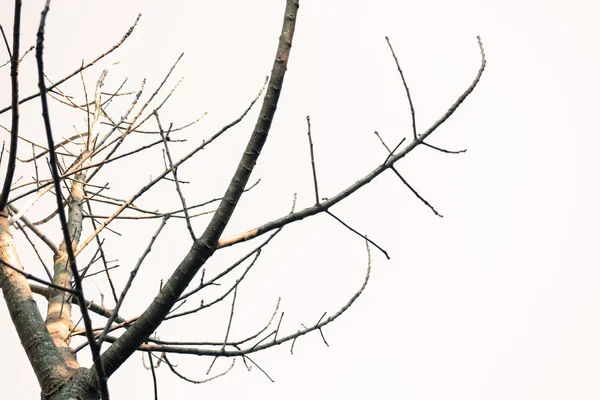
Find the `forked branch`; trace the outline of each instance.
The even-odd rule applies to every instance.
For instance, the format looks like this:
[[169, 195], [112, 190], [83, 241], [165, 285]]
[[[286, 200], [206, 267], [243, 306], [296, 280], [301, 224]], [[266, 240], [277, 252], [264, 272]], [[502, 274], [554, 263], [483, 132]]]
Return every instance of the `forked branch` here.
[[269, 84], [258, 119], [245, 151], [221, 203], [201, 237], [195, 241], [191, 249], [151, 304], [138, 319], [102, 356], [108, 377], [142, 345], [145, 339], [152, 334], [166, 316], [195, 275], [216, 250], [218, 240], [230, 219], [243, 192], [265, 142], [274, 117], [282, 87], [290, 53], [299, 4], [297, 0], [287, 0], [282, 30]]
[[480, 80], [486, 65], [486, 59], [482, 43], [479, 37], [477, 37], [481, 56], [481, 64], [475, 78], [471, 84], [458, 98], [450, 107], [432, 126], [412, 140], [408, 145], [396, 153], [390, 154], [383, 163], [366, 175], [334, 196], [316, 205], [282, 217], [245, 232], [234, 235], [228, 238], [220, 239], [218, 245], [219, 248], [230, 246], [237, 243], [252, 239], [272, 230], [277, 229], [291, 223], [325, 211], [341, 201], [345, 199], [358, 190], [366, 185], [385, 171], [392, 168], [396, 162], [403, 158], [412, 151], [445, 122], [458, 108], [462, 103], [472, 92]]

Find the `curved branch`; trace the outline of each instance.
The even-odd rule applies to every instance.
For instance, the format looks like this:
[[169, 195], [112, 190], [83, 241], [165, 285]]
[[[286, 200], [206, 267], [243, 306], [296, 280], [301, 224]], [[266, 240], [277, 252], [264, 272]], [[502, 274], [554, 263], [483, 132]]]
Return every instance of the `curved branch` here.
[[486, 66], [486, 59], [482, 43], [479, 36], [477, 37], [480, 49], [481, 57], [481, 64], [478, 72], [473, 82], [452, 105], [441, 118], [436, 121], [432, 126], [423, 133], [419, 135], [409, 144], [398, 153], [389, 155], [384, 162], [368, 174], [334, 196], [320, 203], [297, 212], [285, 216], [276, 220], [268, 222], [263, 225], [248, 231], [223, 239], [219, 240], [218, 248], [226, 247], [241, 242], [252, 239], [272, 230], [280, 228], [288, 224], [325, 211], [346, 198], [358, 190], [366, 185], [386, 170], [392, 168], [396, 162], [403, 158], [418, 146], [453, 114], [467, 97], [470, 95], [478, 83]]
[[[244, 349], [228, 350], [224, 350], [200, 349], [196, 347], [190, 347], [174, 346], [158, 344], [142, 344], [137, 350], [169, 353], [186, 354], [201, 356], [232, 357], [244, 356], [248, 354], [264, 350], [287, 342], [291, 340], [294, 341], [298, 338], [316, 330], [320, 330], [326, 325], [334, 321], [349, 309], [357, 298], [362, 294], [370, 278], [371, 266], [371, 258], [370, 249], [366, 241], [367, 255], [367, 271], [362, 285], [348, 301], [345, 305], [340, 308], [336, 313], [324, 319], [325, 314], [313, 325], [300, 330], [295, 333], [279, 338], [276, 337], [272, 340], [264, 343], [264, 339], [254, 345]], [[117, 341], [120, 339], [107, 338], [107, 342], [113, 340]], [[238, 347], [233, 343], [225, 343], [228, 345]], [[274, 333], [271, 333], [268, 337]]]
[[242, 194], [266, 140], [277, 106], [291, 49], [299, 4], [298, 0], [287, 0], [283, 25], [267, 91], [258, 119], [245, 151], [223, 199], [205, 231], [199, 239], [195, 241], [191, 249], [157, 296], [136, 322], [103, 354], [103, 363], [108, 377], [135, 352], [160, 324], [199, 270], [212, 255], [217, 247], [218, 240], [230, 219]]

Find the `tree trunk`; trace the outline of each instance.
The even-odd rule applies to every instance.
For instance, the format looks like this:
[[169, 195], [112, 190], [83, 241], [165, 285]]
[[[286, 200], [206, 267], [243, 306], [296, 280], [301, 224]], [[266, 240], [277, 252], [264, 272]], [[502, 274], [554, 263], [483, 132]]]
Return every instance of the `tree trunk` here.
[[42, 395], [42, 400], [100, 400], [100, 392], [96, 389], [95, 380], [95, 376], [92, 371], [86, 368], [79, 368], [77, 371], [71, 380], [70, 380], [62, 387], [57, 391], [51, 395], [47, 396]]

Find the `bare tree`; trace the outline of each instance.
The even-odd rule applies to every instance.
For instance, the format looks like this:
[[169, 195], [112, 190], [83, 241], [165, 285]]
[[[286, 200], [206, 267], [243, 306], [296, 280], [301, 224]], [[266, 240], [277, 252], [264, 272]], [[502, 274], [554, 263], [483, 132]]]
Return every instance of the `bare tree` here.
[[[226, 374], [238, 358], [247, 366], [254, 364], [251, 354], [288, 342], [291, 352], [298, 337], [317, 331], [326, 344], [323, 328], [344, 313], [364, 290], [370, 273], [370, 249], [375, 248], [387, 256], [387, 251], [334, 214], [333, 207], [389, 169], [436, 215], [441, 216], [405, 179], [395, 166], [398, 162], [420, 145], [445, 153], [456, 153], [425, 142], [456, 110], [477, 85], [485, 67], [485, 54], [480, 40], [481, 64], [474, 80], [441, 117], [424, 132], [418, 133], [411, 95], [390, 41], [386, 39], [410, 105], [412, 128], [409, 136], [389, 145], [375, 132], [387, 152], [378, 166], [332, 197], [322, 198], [319, 193], [310, 118], [306, 118], [314, 191], [314, 205], [297, 211], [293, 199], [290, 213], [228, 238], [222, 235], [241, 197], [257, 185], [250, 182], [250, 176], [266, 141], [275, 115], [291, 51], [299, 4], [298, 0], [287, 0], [281, 33], [271, 73], [264, 86], [240, 115], [179, 159], [172, 150], [186, 140], [179, 133], [196, 123], [199, 119], [178, 126], [161, 121], [161, 109], [178, 85], [165, 94], [165, 87], [179, 60], [172, 67], [158, 86], [147, 96], [145, 83], [133, 90], [126, 90], [126, 81], [110, 93], [102, 90], [109, 69], [103, 70], [92, 91], [87, 88], [84, 72], [124, 43], [135, 28], [139, 18], [116, 44], [101, 55], [53, 83], [44, 73], [44, 33], [50, 0], [42, 11], [35, 49], [39, 91], [23, 98], [19, 92], [19, 63], [31, 49], [22, 53], [20, 46], [21, 0], [15, 0], [12, 46], [2, 31], [10, 59], [11, 104], [1, 109], [0, 114], [10, 112], [10, 144], [5, 161], [7, 171], [0, 197], [0, 283], [13, 323], [39, 382], [42, 399], [109, 399], [108, 380], [135, 351], [145, 353], [146, 367], [152, 370], [163, 364], [183, 380], [199, 383], [180, 371], [170, 358], [173, 353], [211, 357], [213, 361], [228, 358], [232, 360], [228, 369], [210, 374], [206, 381]], [[365, 278], [353, 295], [335, 312], [322, 314], [314, 323], [291, 332], [282, 332], [284, 314], [277, 303], [271, 317], [262, 328], [241, 339], [231, 340], [230, 329], [235, 313], [238, 289], [266, 246], [287, 225], [321, 213], [326, 214], [366, 242]], [[243, 120], [265, 91], [257, 122], [226, 191], [221, 197], [195, 204], [185, 201], [184, 188], [188, 183], [179, 176], [178, 169]], [[124, 316], [120, 311], [137, 274], [168, 221], [176, 219], [183, 221], [193, 244], [168, 279], [158, 287], [156, 296], [138, 317]], [[117, 267], [110, 259], [103, 235], [120, 221], [133, 224], [149, 220], [160, 221], [145, 250], [125, 281], [118, 282], [111, 279], [111, 271]], [[169, 319], [189, 318], [228, 299], [225, 337], [216, 341], [175, 342], [159, 340], [155, 333], [160, 324]], [[165, 170], [128, 193], [112, 194], [108, 184], [98, 183], [107, 169], [114, 180], [127, 172], [116, 168], [121, 160], [134, 158], [155, 147], [162, 147]], [[51, 99], [85, 116], [85, 128], [59, 142], [55, 141], [49, 103]], [[19, 131], [20, 104], [40, 100], [47, 143], [38, 143]], [[213, 254], [262, 236], [262, 240], [231, 265], [207, 270], [203, 268]], [[159, 183], [176, 191], [180, 205], [162, 212], [139, 205]], [[39, 258], [39, 268], [26, 273], [20, 262], [13, 235], [15, 231]], [[87, 278], [101, 273], [106, 281], [113, 308], [104, 307], [104, 297], [92, 300]], [[79, 76], [83, 91], [83, 101], [63, 91], [60, 85]], [[79, 364], [76, 352], [88, 348], [92, 355], [93, 365], [87, 368]], [[47, 299], [46, 318], [33, 300], [34, 293]], [[208, 293], [210, 300], [192, 303], [191, 299]], [[60, 245], [53, 242], [58, 230], [56, 216], [61, 229]], [[14, 179], [17, 169], [20, 175], [31, 173], [32, 179]], [[209, 216], [208, 221], [198, 220], [198, 216]]]

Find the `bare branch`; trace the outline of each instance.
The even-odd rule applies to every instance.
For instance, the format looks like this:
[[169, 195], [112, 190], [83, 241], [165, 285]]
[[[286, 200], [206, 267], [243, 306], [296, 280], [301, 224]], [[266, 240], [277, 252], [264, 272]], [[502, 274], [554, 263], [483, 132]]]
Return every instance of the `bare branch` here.
[[180, 378], [188, 382], [196, 384], [200, 384], [205, 383], [223, 376], [232, 370], [235, 364], [235, 358], [229, 368], [223, 372], [208, 378], [200, 380], [194, 380], [185, 376], [177, 371], [172, 363], [168, 359], [166, 355], [164, 355], [164, 359], [166, 363], [174, 374]]
[[[123, 211], [130, 206], [133, 202], [166, 176], [171, 172], [171, 168], [167, 168], [165, 171], [143, 187], [135, 194], [131, 198], [125, 202], [110, 216], [85, 240], [82, 243], [77, 250], [76, 254], [78, 254], [92, 241], [95, 236], [99, 233]], [[258, 99], [262, 92], [262, 88], [259, 93], [242, 114], [235, 120], [222, 128], [210, 138], [206, 140], [200, 145], [193, 150], [174, 164], [174, 167], [178, 167], [227, 131], [232, 127], [239, 123], [247, 114]]]
[[[335, 320], [349, 309], [357, 298], [362, 294], [369, 280], [371, 269], [371, 255], [368, 241], [365, 241], [367, 252], [367, 271], [363, 282], [361, 286], [347, 302], [347, 303], [336, 312], [323, 320], [324, 314], [314, 325], [306, 327], [294, 333], [259, 345], [255, 345], [245, 349], [228, 350], [214, 349], [199, 349], [195, 347], [172, 346], [166, 345], [143, 344], [136, 350], [141, 351], [150, 351], [170, 353], [186, 354], [202, 356], [213, 356], [234, 357], [243, 356], [282, 344], [291, 341], [295, 342], [296, 339], [313, 331], [322, 329], [325, 326]], [[108, 341], [118, 342], [120, 339], [106, 337]]]
[[222, 201], [202, 236], [195, 242], [191, 249], [150, 305], [132, 326], [103, 355], [108, 375], [112, 374], [144, 341], [159, 325], [196, 274], [215, 251], [218, 240], [230, 219], [243, 192], [265, 142], [275, 113], [282, 88], [293, 37], [298, 7], [298, 0], [287, 0], [282, 30], [266, 95], [255, 127], [241, 160]]
[[311, 164], [312, 168], [313, 178], [315, 193], [315, 203], [317, 206], [320, 202], [320, 199], [318, 189], [318, 184], [314, 159], [313, 145], [311, 133], [311, 128], [310, 117], [306, 116], [308, 128], [307, 133], [309, 141], [310, 151]]
[[455, 151], [444, 149], [430, 144], [423, 141], [422, 140], [422, 144], [426, 146], [441, 152], [443, 153], [454, 154], [458, 154], [463, 153], [467, 151], [466, 149]]
[[44, 280], [26, 272], [21, 269], [16, 267], [12, 265], [8, 262], [0, 258], [0, 263], [5, 266], [23, 276], [28, 279], [41, 283], [47, 286], [58, 290], [62, 292], [68, 292], [66, 293], [76, 294], [76, 291], [65, 287], [60, 286]]
[[183, 194], [177, 174], [177, 168], [174, 166], [170, 151], [167, 142], [170, 140], [169, 135], [172, 124], [167, 133], [165, 134], [156, 109], [153, 114], [156, 118], [160, 133], [164, 146], [166, 155], [169, 162], [169, 168], [171, 169], [177, 192], [181, 201], [185, 217], [188, 230], [193, 241], [197, 240], [196, 239], [191, 223], [190, 217], [186, 203], [185, 198]]
[[[110, 317], [113, 313], [112, 311], [100, 305], [90, 301], [86, 301], [85, 306], [91, 311], [101, 316], [106, 318]], [[44, 297], [48, 299], [50, 295], [50, 290], [45, 287], [33, 284], [30, 284], [31, 291]], [[119, 316], [115, 317], [115, 322], [122, 323], [127, 321]], [[77, 304], [77, 297], [73, 297], [72, 299], [75, 304]], [[64, 290], [66, 288], [60, 288], [60, 290]], [[74, 290], [71, 294], [75, 294]]]
[[[176, 318], [195, 313], [201, 310], [206, 309], [223, 300], [233, 291], [237, 288], [242, 281], [250, 270], [254, 265], [261, 253], [259, 249], [256, 253], [255, 257], [240, 276], [231, 287], [230, 287], [221, 295], [215, 299], [209, 302], [205, 303], [201, 300], [201, 304], [197, 307], [193, 309], [184, 311], [178, 313], [174, 313], [175, 309], [168, 315], [163, 319], [166, 320]], [[210, 283], [203, 284], [202, 282], [197, 290], [191, 291], [192, 294], [204, 287], [211, 285], [217, 279], [213, 279]], [[233, 267], [229, 267], [227, 272], [233, 269]], [[233, 265], [237, 265], [237, 263]]]
[[[116, 49], [121, 46], [124, 41], [130, 36], [136, 26], [141, 16], [139, 13], [134, 23], [120, 40], [108, 50], [94, 59], [90, 62], [82, 66], [66, 76], [47, 88], [47, 92], [51, 90], [78, 74], [82, 71], [92, 66], [98, 61], [114, 51]], [[20, 104], [24, 103], [41, 95], [41, 91], [32, 95], [26, 97], [20, 100], [19, 103]], [[12, 106], [8, 106], [0, 110], [0, 115], [12, 108]]]
[[324, 211], [331, 216], [351, 231], [359, 236], [368, 242], [372, 244], [384, 254], [389, 261], [390, 258], [387, 252], [373, 241], [367, 238], [367, 236], [360, 233], [341, 220], [341, 219], [336, 216], [331, 212], [328, 210]]
[[213, 285], [218, 280], [225, 276], [254, 254], [256, 254], [255, 260], [251, 263], [249, 267], [253, 265], [261, 251], [281, 230], [277, 230], [271, 235], [262, 243], [258, 246], [242, 257], [232, 265], [220, 273], [210, 280], [206, 282], [202, 282], [198, 287], [185, 293], [180, 296], [179, 301], [183, 300], [198, 292], [198, 291], [207, 286]]
[[[30, 221], [24, 216], [22, 216], [21, 219], [26, 226], [47, 245], [50, 249], [55, 255], [58, 253], [58, 249], [56, 245], [38, 228]], [[8, 208], [10, 213], [14, 215], [20, 213], [18, 209], [14, 205], [9, 205]], [[18, 220], [14, 220], [14, 222], [18, 222]]]
[[442, 215], [425, 199], [405, 180], [395, 167], [391, 167], [392, 170], [403, 183], [410, 189], [413, 194], [427, 206], [431, 209], [434, 214], [443, 219], [443, 215]]
[[[19, 88], [18, 75], [19, 69], [20, 37], [21, 15], [22, 0], [16, 0], [15, 4], [13, 30], [13, 43], [12, 54], [9, 52], [11, 60], [11, 101], [12, 107], [11, 130], [11, 139], [7, 169], [2, 191], [0, 194], [0, 210], [4, 210], [7, 204], [8, 199], [16, 167], [16, 163], [19, 132]], [[2, 29], [2, 34], [5, 40], [7, 47], [9, 47]]]
[[22, 225], [18, 222], [17, 221], [17, 226], [18, 228], [23, 234], [36, 254], [38, 258], [38, 259], [42, 265], [50, 281], [52, 280], [52, 274], [43, 259], [38, 250], [36, 245], [33, 242]]
[[416, 121], [415, 116], [415, 111], [413, 105], [412, 99], [410, 93], [410, 91], [407, 84], [402, 70], [399, 63], [392, 46], [388, 37], [386, 36], [385, 38], [389, 47], [393, 57], [396, 65], [401, 77], [402, 82], [404, 86], [409, 104], [410, 108], [412, 123], [412, 127], [413, 135], [414, 139], [417, 139]]
[[112, 313], [107, 322], [103, 331], [97, 340], [98, 346], [101, 346], [104, 339], [117, 315], [134, 280], [144, 260], [151, 250], [153, 245], [169, 218], [169, 216], [163, 217], [163, 219], [157, 230], [151, 239], [148, 245], [140, 258], [130, 273], [130, 276], [126, 284]]
[[226, 247], [241, 242], [252, 239], [274, 229], [279, 228], [291, 223], [325, 211], [346, 198], [370, 182], [386, 170], [391, 168], [396, 162], [403, 158], [413, 150], [446, 121], [457, 109], [460, 105], [472, 92], [478, 83], [483, 73], [486, 63], [485, 55], [481, 41], [478, 36], [481, 58], [481, 64], [478, 72], [474, 80], [471, 84], [450, 107], [443, 116], [428, 129], [400, 151], [392, 156], [391, 153], [384, 163], [380, 165], [368, 174], [334, 196], [319, 204], [266, 223], [263, 225], [245, 232], [224, 239], [220, 239], [218, 246], [220, 248]]
[[[115, 287], [111, 278], [105, 255], [104, 250], [102, 245], [104, 240], [101, 240], [99, 235], [97, 235], [96, 240], [100, 257], [103, 263], [104, 269], [105, 274], [108, 282], [111, 289], [111, 293], [116, 304], [118, 300]], [[87, 200], [89, 201], [86, 202], [89, 214], [92, 215], [91, 201]], [[92, 226], [94, 230], [97, 228], [96, 221], [93, 217], [91, 219]], [[88, 275], [89, 277], [93, 275]]]
[[43, 112], [42, 113], [48, 143], [50, 162], [55, 189], [60, 222], [63, 231], [65, 247], [67, 252], [68, 261], [76, 287], [76, 293], [91, 349], [93, 359], [100, 392], [102, 400], [109, 400], [107, 381], [107, 376], [104, 371], [99, 351], [100, 349], [94, 340], [91, 321], [87, 308], [85, 306], [85, 299], [80, 276], [77, 268], [75, 256], [67, 221], [62, 205], [58, 165], [54, 148], [49, 112], [46, 93], [48, 89], [46, 87], [44, 77], [43, 48], [44, 50], [44, 32], [46, 17], [49, 10], [50, 0], [47, 1], [42, 13], [37, 37], [36, 54], [38, 73], [38, 81]]

